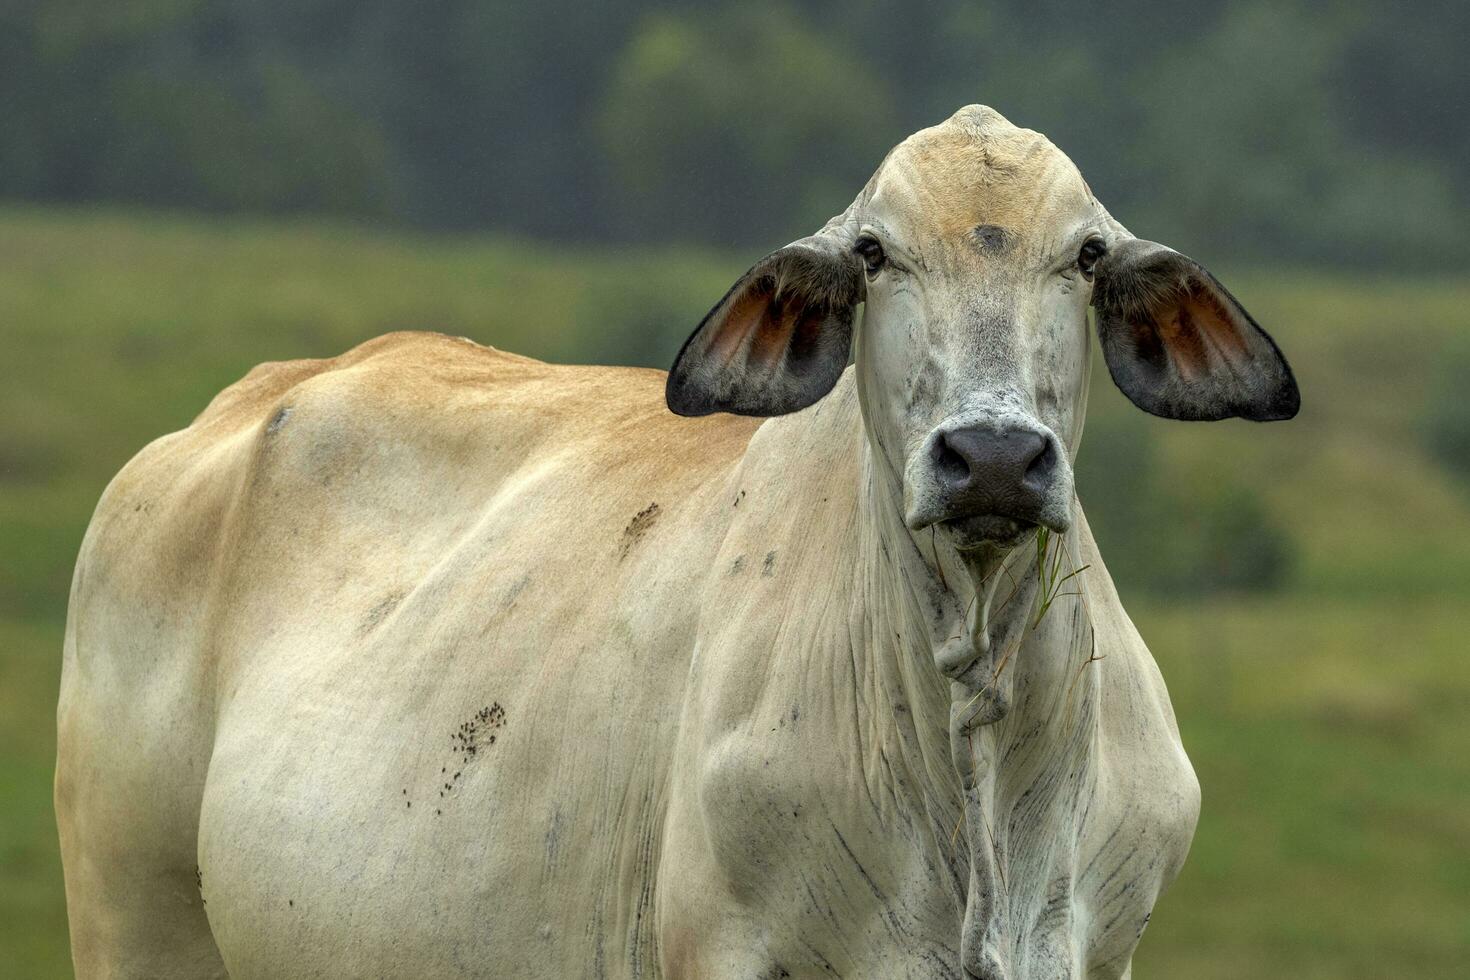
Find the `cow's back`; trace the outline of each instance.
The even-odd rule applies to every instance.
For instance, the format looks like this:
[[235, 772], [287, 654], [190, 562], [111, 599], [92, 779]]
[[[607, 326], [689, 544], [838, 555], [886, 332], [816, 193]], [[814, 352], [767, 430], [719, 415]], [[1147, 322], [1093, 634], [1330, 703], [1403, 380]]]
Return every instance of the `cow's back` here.
[[[109, 486], [83, 546], [74, 586], [61, 707], [57, 792], [78, 966], [128, 958], [118, 947], [135, 935], [140, 973], [202, 975], [217, 967], [210, 935], [234, 977], [258, 976], [650, 974], [652, 967], [651, 877], [672, 735], [688, 664], [693, 603], [732, 508], [723, 488], [755, 425], [744, 420], [677, 421], [662, 406], [662, 372], [549, 366], [448, 338], [421, 334], [387, 336], [330, 361], [266, 365], [220, 395], [190, 428], [151, 444]], [[175, 951], [169, 963], [143, 961], [160, 940]], [[149, 906], [147, 923], [126, 908]]]

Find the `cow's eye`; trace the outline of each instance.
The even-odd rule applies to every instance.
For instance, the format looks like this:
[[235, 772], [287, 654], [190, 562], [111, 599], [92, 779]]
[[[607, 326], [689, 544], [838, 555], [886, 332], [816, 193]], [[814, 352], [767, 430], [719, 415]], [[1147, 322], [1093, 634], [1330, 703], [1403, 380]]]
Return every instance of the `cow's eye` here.
[[871, 276], [876, 275], [886, 261], [886, 257], [880, 242], [870, 237], [864, 236], [857, 239], [852, 250], [863, 260], [867, 274]]
[[1106, 247], [1102, 240], [1097, 238], [1093, 238], [1086, 241], [1080, 249], [1077, 261], [1077, 267], [1085, 279], [1092, 280], [1097, 262], [1101, 259], [1106, 252]]

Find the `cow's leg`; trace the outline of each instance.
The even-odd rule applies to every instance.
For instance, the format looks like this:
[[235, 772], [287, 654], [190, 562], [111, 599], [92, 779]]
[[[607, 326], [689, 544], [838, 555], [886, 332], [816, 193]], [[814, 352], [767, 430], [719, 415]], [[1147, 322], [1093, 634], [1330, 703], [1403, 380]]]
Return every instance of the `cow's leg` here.
[[794, 975], [787, 966], [773, 961], [766, 951], [768, 939], [759, 923], [752, 920], [751, 911], [732, 898], [726, 887], [726, 872], [714, 858], [705, 821], [698, 819], [687, 798], [677, 795], [671, 806], [664, 852], [656, 888], [658, 899], [660, 973], [664, 980], [734, 980], [753, 977], [759, 980]]
[[747, 918], [745, 911], [708, 893], [698, 905], [688, 905], [683, 912], [671, 914], [660, 934], [661, 976], [666, 980], [771, 980], [807, 976], [797, 965], [779, 962], [766, 952], [767, 938], [759, 927]]
[[[662, 972], [668, 980], [831, 980], [838, 977], [896, 980], [954, 980], [961, 975], [959, 949], [961, 909], [920, 841], [879, 823], [867, 805], [851, 806], [841, 754], [819, 755], [842, 739], [802, 742], [771, 735], [788, 729], [757, 723], [682, 752], [672, 782], [656, 891]], [[816, 725], [815, 710], [801, 711], [801, 725]]]
[[196, 863], [198, 812], [211, 744], [200, 692], [198, 664], [189, 667], [160, 650], [140, 650], [135, 641], [116, 641], [133, 623], [99, 623], [94, 616], [78, 630], [76, 608], [68, 634], [58, 715], [58, 756], [55, 791], [74, 964], [77, 978], [202, 978], [227, 976], [209, 929]]

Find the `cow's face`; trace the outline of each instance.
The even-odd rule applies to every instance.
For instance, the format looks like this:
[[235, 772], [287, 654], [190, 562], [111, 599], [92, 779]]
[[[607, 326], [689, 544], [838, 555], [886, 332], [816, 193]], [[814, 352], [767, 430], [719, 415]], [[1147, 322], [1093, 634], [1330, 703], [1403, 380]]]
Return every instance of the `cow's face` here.
[[[1072, 460], [1081, 432], [1089, 358], [1088, 305], [1095, 307], [1103, 352], [1115, 382], [1140, 408], [1175, 419], [1286, 418], [1295, 414], [1299, 398], [1290, 372], [1275, 345], [1207, 271], [1170, 249], [1133, 238], [1099, 205], [1071, 161], [1042, 136], [1015, 127], [987, 107], [968, 107], [939, 126], [917, 133], [894, 149], [849, 209], [816, 234], [771, 254], [736, 283], [687, 342], [668, 378], [668, 405], [678, 413], [782, 414], [808, 406], [830, 390], [854, 352], [869, 437], [902, 483], [904, 520], [914, 531], [938, 525], [962, 551], [1013, 542], [1038, 525], [1065, 532], [1073, 514]], [[865, 312], [854, 339], [854, 309], [865, 300]]]

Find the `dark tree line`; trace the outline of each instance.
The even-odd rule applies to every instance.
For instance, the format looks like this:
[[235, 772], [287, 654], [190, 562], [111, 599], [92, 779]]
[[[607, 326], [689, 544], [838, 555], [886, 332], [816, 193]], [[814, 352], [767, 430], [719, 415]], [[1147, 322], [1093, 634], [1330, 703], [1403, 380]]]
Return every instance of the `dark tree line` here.
[[1470, 33], [1470, 5], [1456, 0], [1199, 0], [1181, 5], [1132, 0], [1086, 5], [1048, 0], [891, 4], [872, 1], [432, 0], [391, 3], [384, 0], [9, 0], [0, 10], [0, 196], [45, 201], [103, 200], [215, 210], [361, 215], [435, 228], [486, 228], [561, 240], [690, 241], [758, 247], [792, 239], [844, 206], [893, 141], [971, 101], [982, 101], [1053, 137], [1078, 163], [1101, 198], [1135, 231], [1211, 258], [1280, 259], [1361, 266], [1450, 267], [1466, 239], [1469, 74], [1461, 48]]

